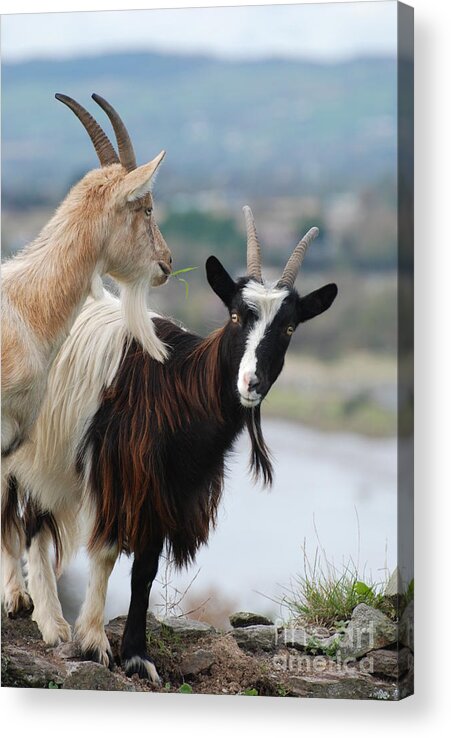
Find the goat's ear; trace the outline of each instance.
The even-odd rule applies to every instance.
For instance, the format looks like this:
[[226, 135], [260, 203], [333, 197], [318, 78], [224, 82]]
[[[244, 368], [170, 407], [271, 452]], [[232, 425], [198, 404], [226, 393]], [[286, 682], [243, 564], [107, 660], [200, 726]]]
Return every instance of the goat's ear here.
[[157, 157], [148, 163], [138, 167], [127, 174], [121, 184], [121, 194], [125, 200], [130, 202], [139, 199], [151, 191], [156, 172], [165, 155], [165, 151], [162, 151]]
[[312, 292], [305, 296], [298, 299], [297, 311], [298, 315], [298, 323], [305, 322], [313, 318], [327, 310], [331, 306], [337, 295], [338, 289], [336, 284], [330, 283]]
[[208, 281], [211, 287], [228, 308], [237, 292], [237, 286], [235, 282], [215, 256], [210, 256], [206, 262], [206, 272]]

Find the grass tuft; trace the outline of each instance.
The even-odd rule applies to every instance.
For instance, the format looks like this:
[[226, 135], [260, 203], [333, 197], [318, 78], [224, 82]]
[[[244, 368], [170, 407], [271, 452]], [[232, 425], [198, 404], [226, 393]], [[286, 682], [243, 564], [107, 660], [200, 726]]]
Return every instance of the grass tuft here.
[[312, 564], [309, 560], [304, 546], [304, 574], [295, 577], [280, 600], [280, 604], [288, 609], [292, 620], [302, 621], [308, 624], [335, 629], [349, 620], [355, 607], [362, 603], [382, 611], [392, 618], [396, 615], [393, 605], [384, 594], [385, 582], [364, 581], [352, 559], [338, 567], [317, 551]]

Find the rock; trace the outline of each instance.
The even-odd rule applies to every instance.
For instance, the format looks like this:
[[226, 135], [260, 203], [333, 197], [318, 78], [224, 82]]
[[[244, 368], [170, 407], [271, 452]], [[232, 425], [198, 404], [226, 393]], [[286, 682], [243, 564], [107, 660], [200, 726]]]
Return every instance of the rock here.
[[273, 625], [273, 621], [266, 617], [262, 615], [257, 614], [250, 612], [237, 612], [230, 615], [229, 620], [233, 628], [242, 627], [247, 627], [257, 625]]
[[70, 672], [61, 685], [63, 689], [79, 690], [116, 691], [125, 691], [132, 692], [139, 691], [135, 683], [115, 672], [111, 672], [107, 667], [93, 662], [84, 662], [79, 664], [73, 664]]
[[304, 629], [299, 627], [285, 627], [278, 636], [278, 645], [283, 645], [305, 651], [308, 643], [312, 640], [312, 636]]
[[79, 644], [75, 641], [71, 641], [69, 642], [63, 643], [58, 646], [54, 648], [54, 654], [60, 658], [64, 660], [76, 660], [81, 658], [81, 653]]
[[293, 695], [300, 697], [310, 697], [332, 699], [353, 699], [394, 700], [400, 699], [400, 692], [398, 686], [374, 681], [373, 677], [357, 676], [352, 675], [346, 676], [321, 678], [295, 675], [290, 677], [287, 683]]
[[359, 662], [359, 668], [375, 676], [380, 676], [397, 681], [401, 677], [406, 674], [412, 664], [412, 657], [408, 648], [403, 648], [399, 651], [382, 649], [372, 651]]
[[403, 594], [405, 590], [400, 573], [397, 566], [392, 573], [387, 584], [385, 588], [384, 594], [388, 597], [392, 597], [399, 596]]
[[183, 637], [188, 637], [195, 638], [216, 632], [215, 628], [209, 624], [184, 617], [178, 617], [170, 616], [162, 618], [159, 622], [162, 625], [168, 628], [175, 633]]
[[66, 676], [66, 672], [63, 668], [59, 668], [50, 658], [33, 653], [29, 653], [26, 649], [16, 646], [12, 647], [3, 645], [2, 643], [2, 686], [34, 688], [47, 688], [51, 682], [61, 684]]
[[230, 633], [236, 641], [239, 647], [247, 651], [255, 652], [260, 650], [267, 651], [271, 651], [275, 649], [277, 645], [277, 631], [274, 626], [259, 625], [235, 628]]
[[310, 631], [312, 636], [316, 638], [323, 639], [329, 638], [330, 634], [330, 632], [327, 628], [319, 626], [313, 626], [308, 630]]
[[[111, 647], [114, 656], [118, 661], [120, 654], [121, 644], [126, 621], [126, 616], [120, 616], [110, 621], [105, 627], [105, 631]], [[147, 633], [158, 634], [161, 630], [161, 624], [152, 613], [147, 613], [146, 624]]]
[[414, 602], [412, 599], [407, 605], [401, 617], [398, 628], [399, 638], [399, 643], [407, 647], [413, 652], [414, 650]]
[[[126, 623], [126, 616], [119, 616], [110, 621], [105, 628], [108, 637], [121, 637]], [[146, 631], [159, 632], [161, 629], [161, 624], [152, 613], [147, 613], [146, 620]]]
[[347, 627], [339, 649], [341, 659], [356, 659], [360, 658], [369, 652], [396, 643], [398, 638], [397, 625], [393, 622], [382, 612], [367, 605], [362, 603], [354, 609], [351, 620]]
[[193, 676], [209, 670], [215, 661], [215, 656], [211, 651], [204, 649], [198, 649], [192, 653], [184, 655], [180, 663], [180, 670], [183, 676]]
[[338, 650], [341, 644], [342, 635], [338, 633], [335, 633], [325, 638], [318, 639], [321, 651], [326, 652], [332, 647]]
[[[396, 700], [413, 693], [413, 656], [406, 646], [399, 651], [375, 645], [389, 630], [391, 639], [397, 628], [382, 613], [361, 605], [354, 612], [345, 636], [348, 645], [362, 639], [362, 631], [373, 649], [363, 658], [353, 656], [346, 661], [340, 651], [332, 658], [332, 652], [325, 650], [332, 646], [339, 634], [320, 639], [318, 633], [300, 627], [283, 631], [274, 626], [256, 625], [237, 627], [223, 635], [209, 625], [185, 618], [166, 618], [161, 622], [149, 615], [147, 621], [149, 635], [155, 633], [148, 646], [162, 662], [157, 664], [160, 674], [171, 683], [171, 691], [177, 690], [178, 681], [183, 677], [202, 693], [251, 693], [254, 688], [260, 694], [280, 694], [307, 697]], [[138, 692], [155, 691], [155, 687], [135, 675], [129, 679], [119, 667], [112, 672], [97, 663], [80, 661], [76, 644], [70, 643], [52, 649], [43, 643], [35, 624], [29, 620], [4, 622], [1, 663], [3, 686]], [[126, 618], [117, 618], [105, 627], [114, 651], [118, 654]], [[408, 611], [404, 620], [412, 622]], [[413, 604], [409, 612], [413, 616]]]
[[2, 621], [1, 626], [2, 632], [2, 641], [18, 640], [33, 640], [31, 641], [42, 640], [41, 635], [37, 625], [30, 617], [13, 619], [8, 618], [2, 607]]
[[161, 623], [152, 613], [148, 613], [146, 620], [146, 628], [147, 632], [158, 633], [161, 631]]
[[397, 566], [392, 573], [385, 588], [384, 595], [385, 600], [393, 607], [396, 613], [400, 612], [405, 602], [405, 587], [400, 573]]
[[[287, 627], [278, 635], [278, 645], [283, 645], [290, 648], [294, 648], [300, 651], [326, 653], [341, 638], [338, 634], [334, 634], [325, 638], [320, 638], [315, 634], [308, 632], [304, 628], [296, 627], [291, 628]], [[321, 632], [327, 632], [325, 629]]]

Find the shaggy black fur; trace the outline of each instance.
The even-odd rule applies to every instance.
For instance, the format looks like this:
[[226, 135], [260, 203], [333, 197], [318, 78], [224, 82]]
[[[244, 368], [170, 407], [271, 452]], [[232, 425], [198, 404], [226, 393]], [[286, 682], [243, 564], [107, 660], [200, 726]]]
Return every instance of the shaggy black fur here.
[[[261, 430], [259, 407], [243, 408], [237, 390], [237, 376], [247, 337], [258, 316], [243, 301], [241, 292], [248, 280], [233, 281], [217, 259], [211, 256], [207, 263], [207, 276], [212, 287], [229, 309], [241, 317], [204, 339], [182, 329], [169, 320], [154, 319], [157, 333], [170, 349], [169, 359], [163, 364], [156, 362], [134, 342], [126, 351], [114, 383], [106, 390], [101, 404], [88, 429], [78, 454], [78, 467], [81, 474], [90, 459], [90, 485], [97, 509], [96, 521], [90, 543], [91, 548], [117, 544], [120, 550], [135, 554], [132, 576], [132, 598], [122, 645], [123, 662], [127, 664], [148, 660], [145, 644], [145, 617], [151, 585], [156, 575], [160, 553], [165, 545], [178, 566], [189, 564], [215, 524], [217, 508], [222, 492], [226, 458], [239, 434], [246, 426], [251, 440], [251, 469], [269, 485], [272, 480], [272, 468]], [[287, 326], [295, 326], [327, 309], [336, 297], [336, 285], [328, 285], [303, 299], [292, 289], [258, 349], [260, 393], [263, 398], [280, 373], [289, 341]]]
[[257, 477], [261, 473], [266, 484], [272, 482], [272, 469], [261, 431], [259, 410], [245, 409], [240, 405], [236, 390], [236, 371], [232, 371], [229, 364], [239, 362], [229, 325], [206, 342], [166, 320], [156, 319], [155, 323], [159, 337], [172, 349], [169, 360], [163, 365], [153, 360], [134, 342], [127, 351], [113, 386], [109, 388], [86, 434], [79, 456], [79, 469], [88, 455], [92, 457], [91, 488], [96, 499], [98, 515], [90, 546], [118, 543], [125, 552], [139, 553], [149, 540], [161, 532], [175, 562], [180, 566], [192, 561], [199, 546], [207, 540], [210, 527], [214, 524], [223, 485], [225, 459], [239, 433], [247, 426], [252, 444], [251, 465]]

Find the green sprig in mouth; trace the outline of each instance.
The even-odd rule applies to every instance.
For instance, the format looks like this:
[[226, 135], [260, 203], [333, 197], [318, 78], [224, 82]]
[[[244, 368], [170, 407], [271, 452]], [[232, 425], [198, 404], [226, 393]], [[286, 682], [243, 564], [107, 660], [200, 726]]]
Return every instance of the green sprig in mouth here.
[[170, 278], [175, 277], [179, 282], [184, 283], [185, 287], [185, 299], [188, 299], [189, 293], [189, 285], [188, 281], [179, 275], [187, 273], [198, 269], [200, 267], [192, 266], [181, 269], [175, 271], [170, 274]]

